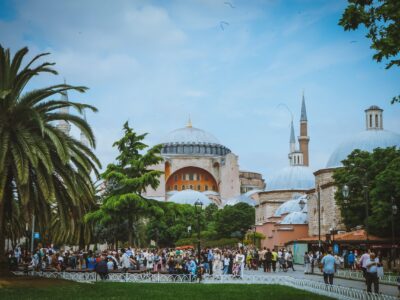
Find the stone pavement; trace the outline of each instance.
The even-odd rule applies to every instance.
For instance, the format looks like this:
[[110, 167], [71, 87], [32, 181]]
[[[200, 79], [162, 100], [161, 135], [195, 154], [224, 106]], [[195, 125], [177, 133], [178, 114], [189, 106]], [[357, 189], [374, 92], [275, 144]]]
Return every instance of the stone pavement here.
[[[321, 282], [323, 282], [323, 278], [322, 275], [314, 274], [315, 275], [308, 274], [304, 274], [304, 267], [300, 265], [295, 265], [296, 271], [288, 270], [287, 272], [279, 271], [268, 273], [264, 273], [262, 267], [258, 271], [252, 270], [245, 270], [244, 273], [246, 275], [259, 275], [263, 274], [266, 276], [290, 276], [294, 278], [301, 279], [306, 279]], [[366, 285], [364, 281], [360, 281], [340, 278], [334, 278], [334, 285], [338, 285], [341, 286], [354, 288], [366, 291]], [[398, 296], [399, 294], [397, 286], [383, 284], [379, 284], [379, 289], [381, 293], [394, 296]]]

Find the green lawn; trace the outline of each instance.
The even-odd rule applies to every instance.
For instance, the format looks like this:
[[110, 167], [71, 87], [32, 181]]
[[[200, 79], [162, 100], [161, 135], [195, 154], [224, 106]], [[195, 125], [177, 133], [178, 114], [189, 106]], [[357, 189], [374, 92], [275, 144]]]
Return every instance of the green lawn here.
[[316, 299], [332, 299], [325, 297], [288, 287], [275, 285], [242, 285], [236, 284], [232, 285], [226, 284], [162, 284], [112, 283], [102, 283], [86, 284], [65, 282], [57, 280], [47, 280], [45, 284], [36, 280], [22, 285], [20, 281], [18, 285], [8, 284], [0, 284], [0, 299], [72, 299], [76, 300], [81, 299], [147, 299], [178, 300], [182, 299], [189, 300], [197, 300], [204, 299], [208, 300], [219, 299], [229, 300], [264, 299], [279, 300], [286, 299], [296, 300], [303, 299], [311, 300]]

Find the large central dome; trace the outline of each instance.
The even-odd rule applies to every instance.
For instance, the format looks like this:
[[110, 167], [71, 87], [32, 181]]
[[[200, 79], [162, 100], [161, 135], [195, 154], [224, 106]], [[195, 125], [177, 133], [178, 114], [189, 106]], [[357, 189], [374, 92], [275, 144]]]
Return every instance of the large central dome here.
[[171, 154], [176, 155], [191, 156], [189, 155], [206, 156], [223, 156], [231, 152], [229, 149], [222, 145], [220, 143], [217, 138], [210, 133], [198, 128], [192, 127], [190, 123], [186, 127], [177, 129], [171, 132], [164, 138], [162, 142], [163, 146], [162, 150], [162, 154], [169, 155]]
[[212, 134], [198, 128], [187, 126], [189, 127], [180, 128], [173, 131], [168, 134], [162, 143], [172, 143], [187, 144], [194, 143], [196, 144], [200, 143], [209, 144], [219, 144], [219, 140], [212, 135]]

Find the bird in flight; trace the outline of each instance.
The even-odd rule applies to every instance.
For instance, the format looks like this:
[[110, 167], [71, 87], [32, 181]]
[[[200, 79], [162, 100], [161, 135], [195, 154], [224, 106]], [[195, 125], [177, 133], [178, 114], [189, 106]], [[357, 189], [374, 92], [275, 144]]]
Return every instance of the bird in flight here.
[[222, 30], [224, 30], [225, 26], [229, 26], [229, 23], [225, 21], [221, 21], [220, 24], [221, 31]]
[[230, 6], [231, 8], [235, 8], [235, 7], [231, 2], [227, 1], [225, 2], [224, 3], [224, 4]]

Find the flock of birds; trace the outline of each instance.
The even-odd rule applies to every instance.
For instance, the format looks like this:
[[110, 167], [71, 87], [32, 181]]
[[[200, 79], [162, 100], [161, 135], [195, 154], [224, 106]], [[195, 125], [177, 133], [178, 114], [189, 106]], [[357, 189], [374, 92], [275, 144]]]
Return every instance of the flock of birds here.
[[[226, 21], [221, 21], [220, 23], [220, 27], [223, 32], [226, 29], [224, 28], [230, 25], [227, 21]], [[228, 6], [232, 9], [235, 9], [236, 8], [231, 2], [227, 1], [225, 1], [224, 4]]]

